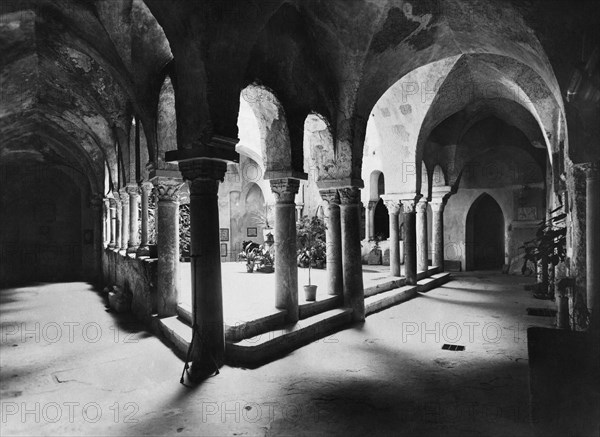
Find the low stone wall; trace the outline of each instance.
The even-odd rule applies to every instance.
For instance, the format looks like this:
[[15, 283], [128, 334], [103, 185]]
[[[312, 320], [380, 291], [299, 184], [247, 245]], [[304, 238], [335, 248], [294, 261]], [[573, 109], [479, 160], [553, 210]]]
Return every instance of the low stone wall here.
[[152, 314], [156, 312], [157, 305], [156, 300], [157, 293], [156, 289], [157, 279], [157, 259], [142, 258], [142, 259], [126, 257], [117, 251], [106, 248], [103, 252], [102, 263], [103, 285], [108, 286], [117, 285], [123, 288], [127, 292], [132, 293], [132, 311], [135, 316], [142, 321], [148, 323], [152, 323]]

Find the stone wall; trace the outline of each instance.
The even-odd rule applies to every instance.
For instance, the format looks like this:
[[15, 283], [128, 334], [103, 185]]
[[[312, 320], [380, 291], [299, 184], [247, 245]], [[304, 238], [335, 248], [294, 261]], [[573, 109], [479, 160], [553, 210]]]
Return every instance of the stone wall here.
[[157, 269], [158, 259], [143, 258], [142, 259], [125, 257], [115, 250], [106, 249], [103, 251], [102, 262], [103, 285], [108, 286], [117, 285], [123, 288], [127, 292], [132, 293], [132, 312], [139, 319], [150, 324], [152, 314], [156, 312], [157, 303], [156, 301], [157, 291], [156, 287], [157, 281]]

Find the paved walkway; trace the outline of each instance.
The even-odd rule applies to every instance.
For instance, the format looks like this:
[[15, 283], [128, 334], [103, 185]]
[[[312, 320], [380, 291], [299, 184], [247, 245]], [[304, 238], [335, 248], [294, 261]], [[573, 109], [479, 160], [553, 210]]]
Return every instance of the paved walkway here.
[[[221, 435], [359, 436], [368, 435], [488, 436], [529, 435], [528, 414], [528, 374], [525, 330], [529, 326], [551, 326], [552, 318], [526, 316], [525, 307], [552, 307], [552, 302], [535, 300], [523, 288], [526, 278], [496, 274], [459, 274], [452, 282], [400, 305], [370, 316], [364, 324], [351, 328], [297, 350], [285, 358], [253, 370], [227, 367], [195, 390], [178, 384], [182, 363], [165, 345], [129, 317], [118, 317], [104, 309], [105, 299], [83, 283], [43, 285], [1, 291], [0, 387], [2, 435]], [[465, 352], [441, 350], [443, 343], [456, 343], [466, 346]]]
[[[244, 262], [228, 262], [222, 264], [222, 278], [224, 317], [229, 324], [233, 324], [273, 313], [275, 309], [275, 273], [247, 273]], [[389, 273], [389, 266], [363, 266], [363, 281], [365, 288], [393, 279]], [[180, 302], [191, 307], [191, 263], [180, 263], [179, 280], [179, 298]], [[317, 285], [317, 301], [327, 297], [328, 290], [327, 271], [323, 269], [311, 269], [311, 283]], [[298, 268], [299, 304], [305, 303], [303, 286], [308, 283], [308, 269]]]

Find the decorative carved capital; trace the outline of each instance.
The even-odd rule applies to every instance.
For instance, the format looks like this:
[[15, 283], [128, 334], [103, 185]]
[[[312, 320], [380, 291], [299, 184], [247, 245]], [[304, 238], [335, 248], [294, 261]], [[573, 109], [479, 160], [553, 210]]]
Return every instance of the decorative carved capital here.
[[271, 189], [274, 195], [275, 195], [276, 203], [281, 204], [293, 204], [295, 201], [295, 196], [298, 192], [300, 184], [300, 182], [298, 179], [288, 178], [282, 179], [273, 179], [270, 181]]
[[419, 214], [425, 214], [427, 211], [427, 204], [428, 204], [427, 200], [423, 199], [422, 199], [416, 203], [415, 208], [416, 212]]
[[374, 209], [378, 203], [378, 201], [370, 200], [367, 205], [367, 209], [370, 211]]
[[389, 214], [391, 214], [395, 215], [399, 214], [402, 208], [402, 204], [400, 200], [396, 199], [384, 199], [384, 205], [385, 205], [387, 209]]
[[149, 196], [152, 191], [154, 187], [155, 186], [151, 183], [147, 181], [145, 181], [140, 184], [140, 189], [141, 193], [147, 196]]
[[414, 199], [405, 199], [403, 200], [402, 201], [402, 205], [403, 213], [407, 214], [408, 213], [415, 213], [417, 201]]
[[443, 212], [446, 204], [445, 200], [440, 199], [439, 201], [431, 201], [430, 204], [433, 214]]
[[126, 188], [122, 188], [124, 189], [119, 190], [119, 196], [121, 203], [122, 207], [125, 207], [129, 205], [129, 195], [127, 192]]
[[117, 200], [113, 197], [109, 197], [111, 198], [108, 198], [109, 203], [109, 207], [112, 209], [116, 209], [118, 205], [117, 202]]
[[175, 202], [179, 201], [179, 191], [183, 184], [182, 180], [178, 180], [167, 178], [158, 177], [154, 179], [154, 181], [156, 192], [159, 201], [170, 201]]
[[227, 168], [227, 162], [209, 159], [199, 158], [180, 162], [179, 167], [181, 173], [184, 179], [190, 181], [190, 196], [199, 195], [216, 195], [218, 191], [219, 181], [223, 181]]
[[140, 188], [136, 185], [128, 185], [126, 188], [126, 190], [130, 197], [133, 197], [140, 194]]
[[358, 205], [360, 202], [360, 188], [356, 187], [347, 187], [338, 189], [342, 206], [343, 205]]
[[340, 201], [340, 197], [338, 191], [334, 189], [330, 189], [328, 190], [320, 190], [319, 192], [321, 196], [322, 199], [326, 201], [331, 205], [338, 205], [339, 207]]

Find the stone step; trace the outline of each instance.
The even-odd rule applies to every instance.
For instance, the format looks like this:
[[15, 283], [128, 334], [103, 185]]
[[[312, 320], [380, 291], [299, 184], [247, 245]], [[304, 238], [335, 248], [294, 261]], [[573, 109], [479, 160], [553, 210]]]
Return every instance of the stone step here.
[[406, 281], [405, 277], [391, 277], [385, 282], [383, 282], [371, 287], [365, 288], [364, 293], [366, 298], [382, 293], [395, 289], [399, 288], [405, 285]]
[[237, 342], [226, 342], [226, 362], [231, 365], [253, 368], [277, 359], [307, 344], [343, 329], [351, 323], [352, 309], [334, 309], [309, 317], [294, 324]]
[[411, 299], [417, 295], [417, 286], [413, 285], [406, 285], [394, 289], [376, 294], [369, 297], [365, 298], [365, 315], [369, 315]]
[[305, 319], [324, 312], [337, 308], [341, 307], [343, 304], [343, 295], [330, 295], [326, 297], [314, 302], [304, 302], [299, 304], [299, 319]]
[[[249, 321], [237, 321], [225, 320], [225, 339], [229, 341], [239, 341], [245, 338], [249, 338], [277, 328], [284, 325], [287, 312], [286, 310], [279, 310], [274, 308], [271, 313], [262, 314], [258, 314]], [[177, 309], [178, 316], [181, 321], [191, 327], [192, 325], [192, 311], [190, 306], [181, 302]]]
[[434, 274], [428, 278], [422, 279], [417, 282], [417, 291], [420, 293], [426, 292], [432, 289], [440, 286], [448, 282], [451, 278], [451, 274], [448, 272], [444, 272], [440, 273]]
[[173, 316], [160, 319], [158, 324], [161, 332], [167, 341], [172, 347], [176, 353], [181, 359], [185, 359], [192, 337], [192, 328], [184, 321], [177, 316]]

